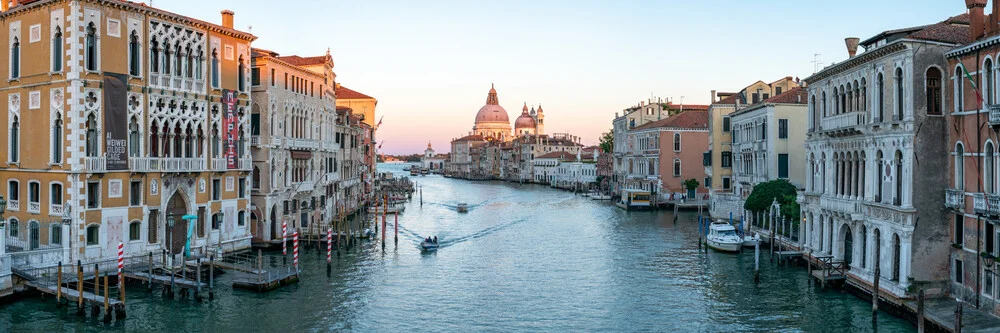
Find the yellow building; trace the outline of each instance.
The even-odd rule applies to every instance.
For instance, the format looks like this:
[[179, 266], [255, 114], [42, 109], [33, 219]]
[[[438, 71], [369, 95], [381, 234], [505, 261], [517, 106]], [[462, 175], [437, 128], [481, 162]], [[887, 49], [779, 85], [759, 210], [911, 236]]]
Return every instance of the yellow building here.
[[709, 149], [705, 154], [705, 170], [707, 177], [710, 181], [710, 192], [712, 197], [711, 214], [715, 216], [722, 216], [732, 212], [738, 215], [742, 210], [735, 206], [739, 201], [737, 197], [731, 196], [733, 187], [733, 157], [731, 149], [732, 138], [730, 114], [736, 111], [791, 90], [799, 86], [797, 80], [789, 76], [770, 83], [759, 81], [755, 82], [737, 92], [720, 92], [712, 91], [711, 102], [708, 109], [709, 115]]
[[[45, 259], [44, 264], [114, 258], [121, 241], [128, 256], [167, 248], [177, 254], [184, 248], [189, 230], [183, 215], [194, 215], [191, 242], [192, 253], [203, 253], [221, 246], [225, 251], [250, 247], [250, 233], [247, 220], [250, 193], [249, 104], [250, 43], [257, 37], [233, 28], [233, 12], [222, 11], [221, 26], [132, 2], [103, 0], [78, 1], [50, 0], [13, 5], [0, 14], [6, 34], [0, 34], [0, 42], [10, 48], [0, 54], [0, 100], [6, 103], [7, 117], [1, 117], [8, 132], [0, 136], [0, 160], [6, 162], [0, 172], [0, 193], [8, 200], [5, 232], [15, 265], [19, 259]], [[167, 222], [169, 216], [174, 220], [172, 229]]]
[[359, 114], [363, 116], [363, 122], [374, 128], [376, 127], [375, 110], [378, 101], [375, 98], [348, 88], [336, 82], [335, 86], [336, 106], [350, 108], [354, 114]]

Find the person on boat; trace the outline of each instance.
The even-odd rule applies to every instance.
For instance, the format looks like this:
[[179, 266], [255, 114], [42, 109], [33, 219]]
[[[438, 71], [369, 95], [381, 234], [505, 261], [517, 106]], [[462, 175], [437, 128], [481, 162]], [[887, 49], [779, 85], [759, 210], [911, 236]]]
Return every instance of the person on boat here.
[[437, 244], [438, 243], [438, 239], [437, 236], [434, 236], [433, 239], [433, 243]]

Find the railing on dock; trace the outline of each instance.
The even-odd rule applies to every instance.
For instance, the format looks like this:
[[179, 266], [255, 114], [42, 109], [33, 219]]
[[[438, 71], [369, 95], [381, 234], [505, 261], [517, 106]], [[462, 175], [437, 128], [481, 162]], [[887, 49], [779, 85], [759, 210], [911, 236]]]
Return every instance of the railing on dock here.
[[246, 252], [226, 254], [217, 264], [221, 267], [227, 268], [235, 272], [233, 287], [261, 291], [269, 291], [282, 285], [298, 281], [298, 271], [288, 263], [287, 259], [279, 255], [263, 255], [261, 251], [257, 253]]

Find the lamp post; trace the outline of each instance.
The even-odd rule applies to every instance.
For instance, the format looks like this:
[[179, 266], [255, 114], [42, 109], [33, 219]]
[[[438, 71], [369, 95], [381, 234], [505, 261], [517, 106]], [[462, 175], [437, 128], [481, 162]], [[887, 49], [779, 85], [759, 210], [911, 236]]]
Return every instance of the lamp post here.
[[5, 253], [6, 249], [6, 222], [3, 218], [3, 214], [5, 210], [6, 206], [6, 201], [2, 195], [0, 195], [0, 254]]

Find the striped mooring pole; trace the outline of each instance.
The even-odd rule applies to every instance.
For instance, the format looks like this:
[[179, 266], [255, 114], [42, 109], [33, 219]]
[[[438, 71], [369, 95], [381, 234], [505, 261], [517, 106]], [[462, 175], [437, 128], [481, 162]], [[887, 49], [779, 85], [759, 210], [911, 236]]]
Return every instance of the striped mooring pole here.
[[299, 248], [299, 233], [297, 228], [294, 232], [293, 237], [293, 264], [297, 272], [298, 272], [299, 268], [298, 266]]
[[331, 261], [332, 249], [332, 228], [328, 228], [327, 239], [327, 261], [328, 265]]
[[283, 255], [287, 255], [287, 243], [286, 245], [287, 239], [287, 221], [282, 221], [282, 253]]
[[118, 247], [117, 265], [117, 269], [119, 288], [124, 288], [123, 265], [124, 256], [123, 247], [123, 242], [119, 242]]

